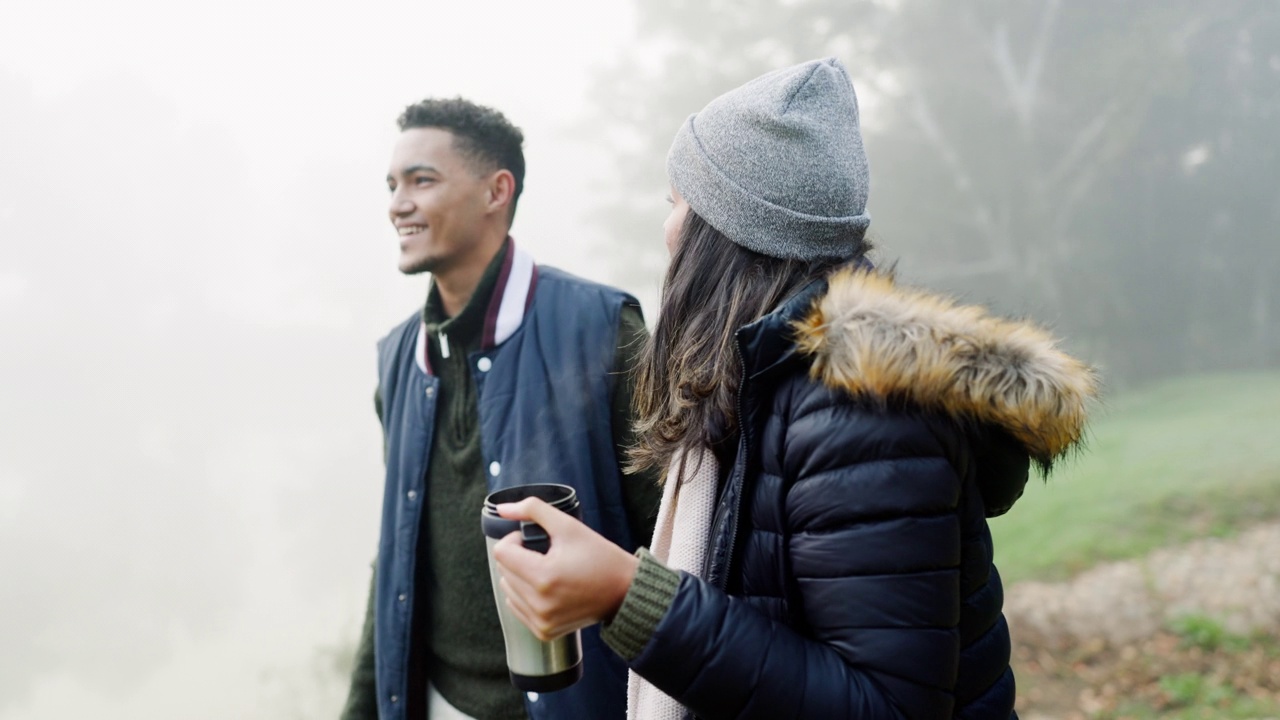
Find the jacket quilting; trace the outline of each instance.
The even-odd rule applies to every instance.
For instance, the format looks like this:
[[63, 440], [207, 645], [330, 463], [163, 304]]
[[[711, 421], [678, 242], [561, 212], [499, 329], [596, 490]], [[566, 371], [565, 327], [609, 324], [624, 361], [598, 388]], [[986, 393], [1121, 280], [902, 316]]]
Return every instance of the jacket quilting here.
[[718, 504], [704, 581], [684, 573], [672, 604], [632, 667], [702, 718], [1013, 718], [1014, 680], [1009, 666], [1010, 644], [987, 517], [1006, 511], [1023, 492], [1031, 461], [1046, 469], [1079, 442], [1096, 381], [1091, 370], [1058, 350], [1051, 337], [1030, 325], [1001, 320], [926, 293], [901, 289], [889, 277], [861, 271], [845, 271], [803, 290], [772, 313], [737, 333], [744, 360], [739, 450]]

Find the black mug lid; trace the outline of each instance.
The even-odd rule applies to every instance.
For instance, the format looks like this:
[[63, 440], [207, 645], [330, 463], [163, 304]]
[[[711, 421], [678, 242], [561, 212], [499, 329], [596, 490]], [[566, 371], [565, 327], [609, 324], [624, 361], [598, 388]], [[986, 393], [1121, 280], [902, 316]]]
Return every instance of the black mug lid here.
[[512, 532], [521, 531], [525, 546], [532, 550], [544, 553], [549, 549], [549, 539], [544, 529], [532, 522], [512, 520], [500, 517], [496, 511], [497, 504], [514, 503], [529, 497], [538, 497], [555, 508], [576, 518], [580, 517], [580, 509], [575, 489], [567, 485], [546, 483], [515, 486], [490, 493], [486, 498], [482, 512], [482, 530], [487, 537], [499, 540]]
[[518, 502], [529, 497], [536, 497], [562, 511], [569, 512], [578, 505], [578, 501], [575, 489], [569, 485], [550, 483], [538, 483], [513, 486], [495, 491], [486, 496], [484, 503], [485, 512], [496, 514], [496, 505], [501, 504]]

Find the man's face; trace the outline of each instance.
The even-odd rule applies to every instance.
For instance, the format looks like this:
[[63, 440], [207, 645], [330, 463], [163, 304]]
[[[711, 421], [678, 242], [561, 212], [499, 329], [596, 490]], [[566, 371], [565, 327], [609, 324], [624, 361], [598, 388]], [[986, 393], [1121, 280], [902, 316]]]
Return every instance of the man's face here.
[[406, 274], [428, 272], [440, 274], [476, 258], [480, 224], [485, 216], [489, 195], [486, 179], [455, 147], [453, 133], [437, 128], [411, 128], [402, 132], [394, 147], [387, 179], [391, 195], [389, 210], [390, 218], [400, 237], [399, 270]]

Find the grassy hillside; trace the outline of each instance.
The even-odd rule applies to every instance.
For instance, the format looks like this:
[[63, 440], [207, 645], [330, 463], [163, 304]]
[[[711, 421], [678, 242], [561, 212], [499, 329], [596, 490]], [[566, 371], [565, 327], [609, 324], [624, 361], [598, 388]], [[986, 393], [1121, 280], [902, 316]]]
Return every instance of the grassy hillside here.
[[1007, 516], [992, 520], [997, 563], [1007, 583], [1025, 579], [1061, 579], [1100, 561], [1138, 556], [1160, 546], [1208, 535], [1223, 535], [1251, 522], [1280, 515], [1280, 372], [1187, 377], [1107, 400], [1095, 415], [1087, 448], [1081, 455], [1063, 462], [1046, 483], [1034, 477], [1021, 500]]

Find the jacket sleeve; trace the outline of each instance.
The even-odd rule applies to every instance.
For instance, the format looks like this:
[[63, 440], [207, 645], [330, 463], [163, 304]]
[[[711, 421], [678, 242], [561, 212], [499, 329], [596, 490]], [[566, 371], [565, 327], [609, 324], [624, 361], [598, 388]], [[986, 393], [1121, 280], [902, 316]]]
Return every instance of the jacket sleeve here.
[[374, 585], [371, 581], [368, 605], [360, 639], [356, 650], [351, 681], [347, 700], [340, 716], [340, 720], [377, 720], [378, 714], [376, 699], [374, 640]]
[[743, 568], [744, 595], [749, 596], [753, 578], [785, 572], [791, 618], [786, 624], [773, 619], [753, 605], [779, 599], [731, 596], [690, 575], [683, 575], [667, 611], [632, 666], [638, 673], [704, 718], [886, 718], [919, 720], [951, 717], [959, 651], [960, 480], [927, 419], [834, 402], [793, 418], [776, 431], [777, 456], [764, 458], [757, 486], [773, 483], [784, 500], [779, 506], [759, 501], [751, 512], [757, 527], [769, 512], [784, 530], [780, 539], [753, 531], [754, 557], [766, 557], [774, 547], [772, 562]]

